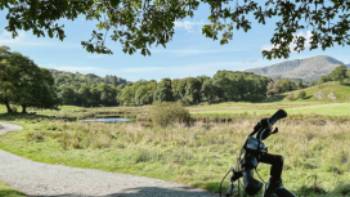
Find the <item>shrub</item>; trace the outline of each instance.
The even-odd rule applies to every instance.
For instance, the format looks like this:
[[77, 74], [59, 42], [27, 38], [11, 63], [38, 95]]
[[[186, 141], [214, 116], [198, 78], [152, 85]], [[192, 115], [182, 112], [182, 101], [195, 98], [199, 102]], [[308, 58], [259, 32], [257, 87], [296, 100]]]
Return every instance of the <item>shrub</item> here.
[[26, 133], [26, 137], [27, 141], [38, 142], [43, 142], [45, 139], [45, 133], [43, 132], [31, 132], [27, 134]]
[[298, 99], [302, 99], [303, 100], [307, 98], [307, 96], [306, 92], [302, 90], [302, 91], [299, 92], [297, 96]]
[[153, 105], [150, 111], [151, 120], [154, 126], [157, 126], [166, 127], [175, 123], [185, 124], [186, 125], [190, 125], [192, 121], [192, 119], [188, 110], [183, 107], [180, 103], [164, 102]]
[[295, 94], [291, 94], [291, 93], [287, 95], [286, 98], [287, 100], [292, 101], [296, 100], [295, 96], [293, 95]]

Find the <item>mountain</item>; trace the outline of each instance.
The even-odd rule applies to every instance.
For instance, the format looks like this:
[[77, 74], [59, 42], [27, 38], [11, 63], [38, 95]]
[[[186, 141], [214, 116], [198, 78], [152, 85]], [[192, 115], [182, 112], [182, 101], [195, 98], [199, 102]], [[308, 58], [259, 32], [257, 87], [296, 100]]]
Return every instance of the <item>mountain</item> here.
[[281, 78], [300, 79], [306, 82], [310, 82], [314, 81], [319, 80], [321, 76], [329, 74], [333, 70], [340, 65], [344, 64], [344, 63], [336, 59], [329, 56], [315, 56], [309, 58], [287, 61], [260, 68], [250, 69], [246, 71], [250, 72], [254, 72], [253, 73], [274, 78]]

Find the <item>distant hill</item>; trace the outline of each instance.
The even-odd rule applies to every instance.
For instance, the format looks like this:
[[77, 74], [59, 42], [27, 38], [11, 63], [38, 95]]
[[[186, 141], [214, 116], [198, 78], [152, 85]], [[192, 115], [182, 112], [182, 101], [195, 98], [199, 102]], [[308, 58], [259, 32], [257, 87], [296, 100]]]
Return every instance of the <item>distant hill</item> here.
[[56, 84], [60, 85], [62, 83], [104, 83], [117, 86], [119, 85], [126, 84], [127, 82], [128, 81], [124, 79], [113, 75], [108, 75], [104, 77], [101, 77], [94, 74], [82, 74], [77, 72], [73, 73], [74, 72], [61, 71], [53, 69], [49, 69], [49, 70], [53, 76], [56, 82]]
[[304, 91], [306, 94], [306, 100], [315, 101], [325, 101], [342, 102], [346, 102], [350, 101], [350, 86], [340, 84], [340, 82], [328, 82], [326, 83], [325, 83], [309, 87], [304, 89], [288, 92], [284, 94], [285, 98], [286, 101], [288, 97], [291, 98], [287, 95], [293, 95], [291, 97], [296, 96], [300, 93], [298, 92]]
[[254, 72], [253, 73], [274, 78], [281, 78], [300, 79], [304, 81], [309, 82], [319, 80], [321, 76], [329, 74], [330, 72], [338, 66], [344, 64], [344, 63], [334, 58], [327, 56], [316, 56], [310, 58], [287, 61], [272, 65], [260, 68], [250, 69], [246, 71], [250, 72]]

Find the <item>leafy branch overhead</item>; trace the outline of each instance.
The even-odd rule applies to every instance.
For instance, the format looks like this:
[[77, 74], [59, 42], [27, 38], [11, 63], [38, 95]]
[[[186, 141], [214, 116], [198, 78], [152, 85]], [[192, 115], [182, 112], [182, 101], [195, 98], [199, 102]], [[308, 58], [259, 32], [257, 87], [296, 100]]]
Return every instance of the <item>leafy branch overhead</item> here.
[[[0, 5], [0, 10], [6, 10], [8, 23], [6, 29], [11, 32], [13, 36], [17, 36], [19, 30], [31, 31], [38, 37], [47, 36], [51, 38], [55, 37], [63, 41], [65, 37], [64, 19], [75, 20], [79, 17], [84, 17], [88, 20], [96, 21], [96, 28], [92, 31], [90, 40], [82, 41], [83, 46], [88, 52], [108, 54], [112, 53], [111, 46], [107, 46], [107, 39], [120, 43], [125, 53], [132, 54], [139, 52], [144, 55], [151, 55], [150, 47], [160, 45], [164, 47], [174, 36], [175, 21], [181, 20], [194, 15], [200, 5], [208, 9], [208, 23], [202, 26], [202, 33], [207, 37], [218, 41], [222, 44], [226, 44], [231, 41], [235, 31], [241, 31], [247, 32], [258, 24], [275, 23], [274, 33], [270, 40], [272, 47], [263, 51], [263, 56], [269, 59], [287, 57], [293, 51], [300, 52], [307, 49], [313, 50], [318, 48], [325, 49], [338, 45], [344, 46], [350, 44], [350, 1], [342, 0], [289, 0], [268, 0], [264, 1], [252, 0], [97, 0], [86, 0], [82, 1], [70, 0], [50, 0], [46, 1], [36, 0], [1, 0]], [[309, 37], [299, 32], [310, 32]]]

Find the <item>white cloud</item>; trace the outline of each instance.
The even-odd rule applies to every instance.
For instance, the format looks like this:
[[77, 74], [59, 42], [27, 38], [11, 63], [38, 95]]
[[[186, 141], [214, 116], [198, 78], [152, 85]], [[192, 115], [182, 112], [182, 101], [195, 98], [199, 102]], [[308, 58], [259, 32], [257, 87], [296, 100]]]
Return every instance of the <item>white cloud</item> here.
[[188, 32], [193, 32], [199, 30], [200, 28], [204, 23], [205, 22], [194, 21], [185, 20], [181, 21], [175, 21], [175, 28], [180, 29], [182, 29]]
[[[294, 34], [293, 35], [294, 39], [292, 43], [291, 43], [289, 47], [292, 52], [295, 52], [294, 48], [296, 47], [296, 38], [299, 37], [304, 37], [305, 39], [305, 46], [304, 44], [305, 49], [310, 49], [311, 45], [310, 42], [311, 44], [312, 39], [312, 35], [311, 31], [301, 31]], [[270, 50], [276, 47], [276, 45], [268, 44], [267, 45], [263, 45], [261, 48], [261, 50]]]

